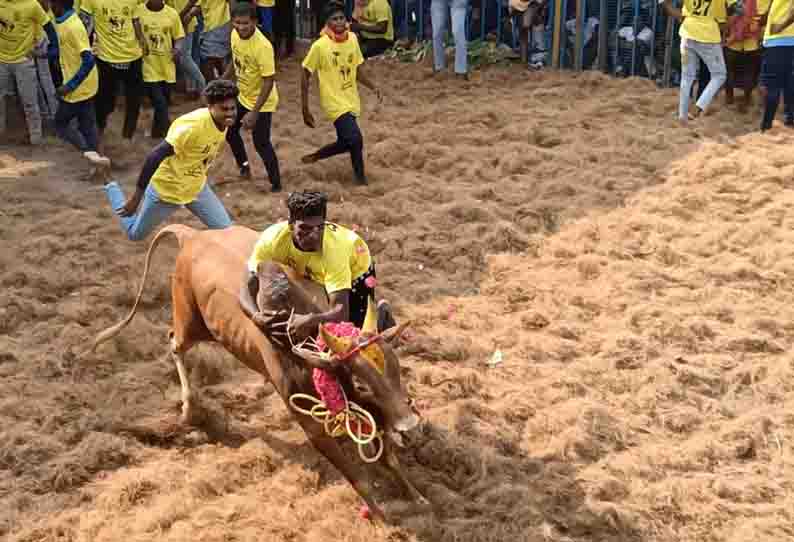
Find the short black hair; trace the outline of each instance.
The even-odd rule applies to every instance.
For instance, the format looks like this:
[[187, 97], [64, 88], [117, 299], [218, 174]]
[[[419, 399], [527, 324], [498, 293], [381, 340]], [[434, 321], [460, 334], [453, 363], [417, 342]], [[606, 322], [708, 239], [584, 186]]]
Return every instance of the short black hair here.
[[73, 9], [74, 7], [74, 0], [54, 0], [54, 3], [56, 3], [64, 8], [64, 10]]
[[328, 195], [322, 192], [308, 191], [302, 192], [294, 192], [289, 195], [287, 199], [287, 206], [289, 210], [289, 221], [292, 222], [311, 217], [321, 217], [325, 220], [327, 209]]
[[346, 16], [345, 6], [342, 2], [332, 1], [325, 6], [324, 15], [324, 21], [326, 22], [336, 13], [341, 11]]
[[231, 12], [231, 18], [248, 16], [256, 20], [256, 11], [253, 4], [249, 2], [245, 1], [237, 2]]
[[207, 84], [204, 91], [204, 95], [208, 104], [210, 105], [220, 103], [229, 99], [236, 99], [239, 94], [239, 90], [237, 86], [233, 81], [221, 79], [216, 79]]

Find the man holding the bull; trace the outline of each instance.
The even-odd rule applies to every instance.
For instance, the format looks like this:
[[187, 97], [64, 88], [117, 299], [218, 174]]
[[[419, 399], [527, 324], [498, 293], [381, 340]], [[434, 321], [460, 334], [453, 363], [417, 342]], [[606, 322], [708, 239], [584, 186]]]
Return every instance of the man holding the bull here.
[[[305, 337], [323, 323], [348, 321], [360, 328], [364, 321], [370, 299], [374, 301], [375, 267], [365, 241], [354, 231], [326, 221], [328, 195], [320, 192], [291, 193], [287, 201], [289, 220], [267, 227], [257, 242], [248, 263], [247, 279], [241, 288], [240, 303], [244, 311], [259, 326], [269, 333], [277, 335], [287, 333]], [[287, 265], [304, 277], [324, 286], [329, 298], [331, 308], [328, 312], [312, 314], [295, 314], [286, 322], [284, 313], [261, 310], [256, 301], [260, 282], [259, 272], [260, 264], [271, 261]], [[388, 302], [382, 300], [378, 305], [378, 327], [381, 332], [395, 325]]]

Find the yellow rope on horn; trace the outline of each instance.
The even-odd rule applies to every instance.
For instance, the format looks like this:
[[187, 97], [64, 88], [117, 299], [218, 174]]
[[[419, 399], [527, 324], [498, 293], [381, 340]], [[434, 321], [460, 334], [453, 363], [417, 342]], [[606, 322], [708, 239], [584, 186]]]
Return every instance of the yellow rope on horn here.
[[[302, 414], [309, 416], [315, 421], [323, 425], [327, 434], [335, 439], [346, 434], [357, 446], [359, 455], [365, 463], [373, 463], [378, 461], [382, 455], [384, 447], [382, 433], [377, 430], [377, 426], [373, 417], [367, 410], [355, 403], [348, 400], [342, 389], [346, 405], [344, 409], [334, 416], [323, 401], [309, 394], [297, 393], [290, 396], [289, 401], [292, 408]], [[369, 444], [374, 444], [377, 450], [374, 456], [367, 456], [363, 448]], [[298, 400], [305, 400], [313, 405], [308, 409], [301, 408], [296, 404]], [[367, 422], [373, 431], [368, 434], [362, 434], [362, 422]], [[357, 431], [352, 428], [352, 421], [356, 421]]]

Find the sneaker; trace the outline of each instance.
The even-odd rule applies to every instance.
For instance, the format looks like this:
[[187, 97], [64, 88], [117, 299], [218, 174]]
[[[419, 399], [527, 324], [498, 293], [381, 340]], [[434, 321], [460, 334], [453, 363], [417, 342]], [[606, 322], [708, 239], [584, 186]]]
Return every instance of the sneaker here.
[[95, 151], [87, 151], [82, 154], [88, 160], [94, 165], [99, 166], [110, 167], [111, 163], [109, 158], [101, 155]]

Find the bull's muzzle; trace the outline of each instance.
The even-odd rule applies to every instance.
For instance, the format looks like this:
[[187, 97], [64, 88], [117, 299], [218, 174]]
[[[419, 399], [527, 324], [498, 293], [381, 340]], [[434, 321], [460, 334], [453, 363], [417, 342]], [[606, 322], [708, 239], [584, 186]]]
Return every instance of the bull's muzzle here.
[[419, 425], [420, 419], [418, 415], [414, 414], [409, 414], [411, 415], [402, 418], [395, 422], [392, 430], [388, 432], [390, 439], [399, 447], [404, 448], [410, 444], [410, 436]]

